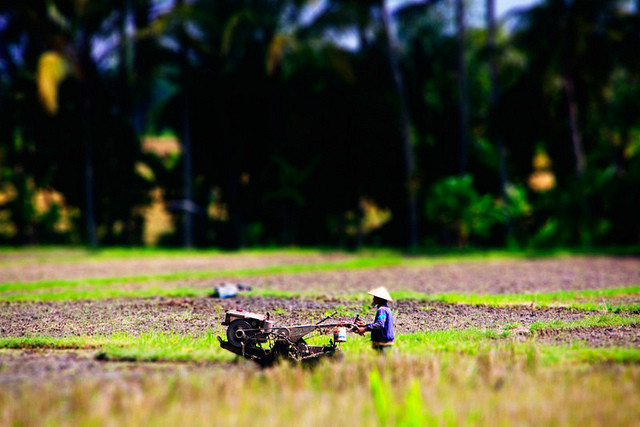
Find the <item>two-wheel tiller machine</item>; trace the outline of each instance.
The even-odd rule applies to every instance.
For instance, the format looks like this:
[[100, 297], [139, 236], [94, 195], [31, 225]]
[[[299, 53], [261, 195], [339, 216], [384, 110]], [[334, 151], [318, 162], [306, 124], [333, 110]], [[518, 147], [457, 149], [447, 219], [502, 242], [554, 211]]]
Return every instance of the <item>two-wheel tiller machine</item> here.
[[[346, 342], [346, 331], [356, 329], [357, 314], [352, 323], [339, 322], [335, 323], [324, 323], [335, 315], [335, 313], [315, 324], [310, 324], [280, 327], [276, 327], [268, 314], [264, 315], [238, 310], [228, 310], [222, 325], [227, 326], [226, 335], [228, 342], [218, 337], [221, 347], [243, 357], [252, 360], [264, 366], [274, 363], [278, 357], [284, 356], [296, 361], [307, 361], [317, 359], [324, 356], [333, 356], [340, 355], [339, 342]], [[303, 338], [314, 332], [321, 335], [334, 335], [327, 345], [308, 345]]]

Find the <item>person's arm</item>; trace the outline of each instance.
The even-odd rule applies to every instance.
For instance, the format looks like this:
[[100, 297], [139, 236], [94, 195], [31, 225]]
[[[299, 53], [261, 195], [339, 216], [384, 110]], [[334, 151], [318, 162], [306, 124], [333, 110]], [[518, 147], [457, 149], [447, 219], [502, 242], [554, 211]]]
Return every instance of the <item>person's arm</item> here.
[[383, 309], [379, 309], [377, 313], [376, 312], [376, 317], [374, 322], [366, 325], [365, 327], [365, 331], [369, 331], [374, 330], [383, 329], [385, 325], [386, 321], [387, 314]]

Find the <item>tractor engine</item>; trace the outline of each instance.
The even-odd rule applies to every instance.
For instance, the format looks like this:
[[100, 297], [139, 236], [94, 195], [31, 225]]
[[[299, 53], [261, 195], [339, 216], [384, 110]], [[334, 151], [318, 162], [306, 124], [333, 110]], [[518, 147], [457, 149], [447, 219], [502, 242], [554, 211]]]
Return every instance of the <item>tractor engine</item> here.
[[273, 325], [273, 321], [269, 320], [269, 315], [263, 315], [250, 312], [246, 312], [242, 310], [228, 310], [225, 316], [225, 320], [220, 324], [228, 326], [226, 334], [228, 340], [234, 347], [241, 348], [243, 342], [249, 341], [255, 344], [266, 342], [267, 335], [272, 331]]

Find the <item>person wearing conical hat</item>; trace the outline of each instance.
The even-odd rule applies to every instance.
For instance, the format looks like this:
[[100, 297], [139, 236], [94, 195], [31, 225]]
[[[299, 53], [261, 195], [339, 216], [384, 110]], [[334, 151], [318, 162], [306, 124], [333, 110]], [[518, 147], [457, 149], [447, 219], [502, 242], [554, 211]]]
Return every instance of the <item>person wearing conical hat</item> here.
[[359, 322], [359, 328], [357, 332], [362, 335], [366, 332], [371, 332], [371, 339], [374, 350], [383, 353], [391, 349], [394, 337], [393, 314], [387, 304], [393, 300], [385, 287], [378, 287], [369, 291], [368, 294], [373, 296], [373, 304], [377, 306], [377, 311], [373, 323], [366, 324]]

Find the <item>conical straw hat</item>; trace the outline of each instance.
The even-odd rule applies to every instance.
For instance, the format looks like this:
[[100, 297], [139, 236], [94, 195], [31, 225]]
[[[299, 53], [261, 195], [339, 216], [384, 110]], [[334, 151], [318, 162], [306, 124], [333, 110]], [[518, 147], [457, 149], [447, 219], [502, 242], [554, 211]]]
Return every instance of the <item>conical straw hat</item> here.
[[393, 301], [389, 293], [385, 287], [378, 287], [369, 291], [368, 294], [383, 299], [387, 301]]

